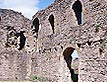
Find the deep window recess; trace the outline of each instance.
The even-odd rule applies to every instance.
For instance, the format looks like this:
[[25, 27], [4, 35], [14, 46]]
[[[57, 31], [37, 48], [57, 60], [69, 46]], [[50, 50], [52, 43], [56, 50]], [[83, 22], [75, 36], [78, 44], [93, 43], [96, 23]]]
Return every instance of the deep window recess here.
[[91, 1], [95, 1], [93, 0], [88, 0]]
[[[71, 78], [73, 82], [78, 82], [78, 72], [75, 73], [75, 70], [77, 71], [78, 70], [78, 66], [76, 66], [78, 61], [78, 56], [76, 50], [73, 48], [72, 47], [69, 47], [64, 50], [63, 55], [64, 56], [64, 59], [66, 61], [66, 63], [69, 70], [70, 70], [70, 73], [71, 73]], [[73, 63], [72, 63], [73, 62]], [[76, 67], [75, 66], [76, 66]], [[76, 70], [77, 69], [77, 70]]]
[[35, 37], [38, 38], [39, 24], [39, 19], [37, 18], [35, 18], [33, 22], [33, 27], [34, 27], [32, 31], [33, 31], [33, 34], [35, 34]]
[[26, 38], [23, 33], [25, 32], [22, 31], [18, 34], [20, 38], [19, 49], [17, 50], [22, 50], [24, 48], [26, 40]]
[[38, 32], [39, 28], [39, 19], [37, 18], [35, 18], [33, 22], [33, 26], [35, 27], [34, 30], [36, 32]]
[[54, 30], [54, 16], [52, 15], [50, 15], [48, 20], [49, 20], [50, 23], [52, 27], [53, 33], [55, 33]]
[[79, 0], [75, 1], [75, 2], [72, 7], [73, 11], [74, 10], [76, 18], [77, 18], [78, 25], [81, 25], [82, 23], [82, 5], [80, 1]]
[[0, 16], [0, 20], [1, 22], [1, 18]]
[[40, 32], [41, 26], [40, 22], [38, 18], [35, 18], [33, 21], [32, 29], [33, 33], [33, 35], [36, 39], [35, 42], [37, 42], [36, 49], [38, 53], [39, 50], [39, 42], [38, 38], [39, 40], [38, 35], [39, 30]]

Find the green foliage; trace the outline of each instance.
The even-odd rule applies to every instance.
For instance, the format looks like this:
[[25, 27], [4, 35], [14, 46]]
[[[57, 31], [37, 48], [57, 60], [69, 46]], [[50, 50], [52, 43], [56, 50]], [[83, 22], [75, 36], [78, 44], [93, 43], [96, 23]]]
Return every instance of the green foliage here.
[[101, 26], [98, 25], [97, 24], [95, 29], [97, 33], [99, 31], [99, 27]]
[[35, 76], [32, 76], [32, 80], [37, 80], [41, 82], [45, 82], [46, 80], [43, 78]]

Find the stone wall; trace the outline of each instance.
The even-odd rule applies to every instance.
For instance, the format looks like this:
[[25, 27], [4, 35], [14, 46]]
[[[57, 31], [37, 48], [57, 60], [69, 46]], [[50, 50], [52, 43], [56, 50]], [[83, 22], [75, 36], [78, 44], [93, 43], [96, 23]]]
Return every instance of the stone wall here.
[[27, 75], [29, 71], [28, 69], [29, 65], [29, 62], [30, 56], [28, 52], [26, 44], [27, 46], [28, 44], [28, 40], [27, 36], [31, 35], [30, 34], [29, 31], [30, 33], [30, 29], [31, 21], [30, 20], [26, 18], [20, 13], [10, 10], [4, 9], [0, 9], [0, 19], [1, 17], [0, 24], [0, 80], [22, 80], [26, 79]]
[[81, 0], [82, 8], [82, 12], [83, 20], [82, 24], [78, 25], [78, 21], [74, 11], [72, 7], [75, 2], [75, 0], [57, 0], [49, 6], [45, 9], [37, 12], [33, 17], [32, 21], [26, 18], [20, 13], [5, 9], [0, 9], [0, 63], [0, 80], [24, 80], [29, 79], [33, 77], [35, 77], [35, 82], [39, 82], [39, 81], [43, 80], [47, 82], [75, 82], [73, 78], [71, 78], [75, 75], [72, 73], [72, 69], [71, 65], [72, 59], [71, 55], [75, 49], [78, 53], [79, 59], [78, 78], [78, 82], [106, 82], [107, 80], [107, 60], [106, 62], [107, 54], [107, 1], [105, 0]]
[[[32, 21], [36, 18], [38, 18], [40, 23], [40, 30], [38, 31], [37, 46], [38, 44], [37, 48], [38, 50], [33, 55], [34, 60], [32, 64], [32, 74], [36, 75], [40, 77], [46, 78], [47, 81], [45, 82], [70, 82], [71, 80], [71, 76], [70, 71], [67, 66], [66, 62], [64, 59], [63, 53], [66, 48], [71, 47], [77, 50], [78, 51], [79, 59], [79, 78], [78, 82], [105, 82], [107, 81], [106, 76], [107, 78], [106, 67], [107, 62], [106, 61], [107, 39], [106, 35], [107, 33], [106, 28], [107, 30], [107, 7], [106, 9], [107, 4], [106, 0], [92, 0], [94, 1], [88, 0], [81, 0], [82, 7], [83, 13], [83, 23], [82, 25], [78, 25], [77, 22], [74, 11], [73, 12], [72, 5], [76, 2], [73, 0], [56, 0], [56, 1], [45, 9], [40, 11], [34, 15]], [[55, 33], [53, 33], [53, 29], [49, 21], [50, 14], [54, 16], [54, 29]]]

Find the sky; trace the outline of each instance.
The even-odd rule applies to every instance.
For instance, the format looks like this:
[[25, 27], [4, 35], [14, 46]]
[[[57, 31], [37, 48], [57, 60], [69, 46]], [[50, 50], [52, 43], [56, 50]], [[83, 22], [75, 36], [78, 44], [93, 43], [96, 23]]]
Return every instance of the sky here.
[[71, 56], [72, 56], [73, 60], [77, 58], [78, 58], [78, 54], [76, 50], [74, 50], [74, 51]]
[[40, 9], [44, 9], [45, 8], [50, 4], [54, 2], [54, 0], [39, 0], [40, 2], [38, 6]]
[[24, 16], [30, 19], [32, 18], [32, 17], [37, 11], [45, 8], [53, 2], [55, 1], [53, 0], [0, 0], [0, 8], [5, 9], [11, 9], [15, 11], [21, 12]]

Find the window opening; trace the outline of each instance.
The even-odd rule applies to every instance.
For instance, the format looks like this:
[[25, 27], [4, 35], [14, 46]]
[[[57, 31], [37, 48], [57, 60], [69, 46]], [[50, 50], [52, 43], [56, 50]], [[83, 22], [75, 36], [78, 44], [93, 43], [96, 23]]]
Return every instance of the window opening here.
[[75, 2], [72, 7], [73, 11], [74, 10], [76, 18], [77, 18], [78, 25], [81, 25], [82, 23], [82, 5], [80, 1], [79, 0], [75, 1]]
[[1, 22], [1, 18], [0, 16], [0, 20]]
[[32, 31], [34, 32], [32, 33], [36, 35], [34, 37], [38, 38], [39, 25], [39, 19], [37, 18], [35, 18], [33, 22], [33, 27], [34, 27]]
[[35, 18], [33, 22], [34, 28], [35, 26], [34, 31], [37, 32], [38, 32], [39, 28], [39, 19], [37, 18]]
[[26, 40], [26, 38], [23, 33], [25, 32], [21, 31], [19, 34], [20, 39], [19, 48], [18, 50], [22, 50], [24, 48]]
[[52, 27], [53, 33], [55, 33], [54, 30], [54, 16], [52, 15], [50, 15], [48, 20], [49, 20], [50, 23]]

